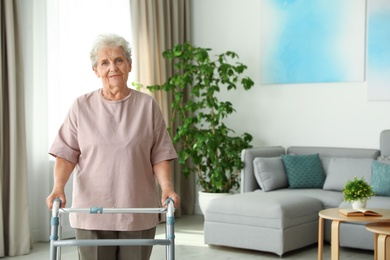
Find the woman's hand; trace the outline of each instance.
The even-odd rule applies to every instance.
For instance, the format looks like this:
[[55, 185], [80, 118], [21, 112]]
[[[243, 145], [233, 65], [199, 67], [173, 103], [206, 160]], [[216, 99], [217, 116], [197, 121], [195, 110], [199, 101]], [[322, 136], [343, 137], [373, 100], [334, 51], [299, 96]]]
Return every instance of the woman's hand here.
[[66, 198], [64, 190], [58, 189], [60, 190], [53, 189], [52, 193], [46, 198], [46, 204], [50, 211], [52, 209], [53, 205], [53, 203], [54, 199], [59, 198], [61, 201], [60, 208], [64, 208], [66, 205]]
[[167, 199], [172, 199], [174, 203], [174, 208], [177, 209], [179, 207], [180, 203], [180, 197], [174, 192], [173, 188], [169, 188], [167, 189], [163, 189], [162, 192], [161, 202], [164, 207], [167, 207], [166, 202]]

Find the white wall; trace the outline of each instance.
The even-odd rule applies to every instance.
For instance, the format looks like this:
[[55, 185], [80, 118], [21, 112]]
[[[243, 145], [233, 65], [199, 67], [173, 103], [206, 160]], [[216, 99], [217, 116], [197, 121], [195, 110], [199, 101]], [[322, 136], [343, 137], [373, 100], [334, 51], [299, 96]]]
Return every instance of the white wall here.
[[229, 93], [222, 93], [221, 97], [228, 99], [233, 103], [237, 111], [226, 123], [238, 133], [248, 132], [254, 136], [253, 146], [280, 145], [286, 147], [294, 145], [372, 148], [379, 148], [379, 135], [382, 130], [390, 128], [390, 121], [387, 116], [390, 109], [390, 101], [367, 101], [367, 82], [278, 85], [260, 85], [260, 49], [261, 41], [260, 28], [267, 25], [260, 23], [261, 0], [194, 0], [192, 4], [192, 43], [201, 47], [211, 47], [216, 54], [229, 50], [235, 51], [240, 57], [240, 61], [248, 66], [248, 75], [255, 81], [255, 86], [249, 91], [240, 90]]

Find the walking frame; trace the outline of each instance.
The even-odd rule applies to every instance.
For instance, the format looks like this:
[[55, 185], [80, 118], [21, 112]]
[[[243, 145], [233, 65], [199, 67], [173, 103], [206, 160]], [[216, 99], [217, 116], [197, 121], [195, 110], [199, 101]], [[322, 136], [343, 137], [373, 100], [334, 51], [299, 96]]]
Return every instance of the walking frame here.
[[[51, 222], [50, 249], [50, 260], [61, 260], [61, 247], [64, 246], [147, 246], [162, 245], [166, 246], [166, 260], [175, 260], [174, 251], [175, 244], [174, 225], [174, 209], [173, 200], [169, 198], [166, 201], [167, 207], [157, 208], [101, 208], [97, 207], [91, 208], [60, 208], [61, 200], [57, 198], [53, 202]], [[81, 239], [83, 240], [71, 239], [61, 240], [61, 232], [60, 215], [63, 213], [81, 213], [98, 214], [131, 213], [151, 213], [155, 214], [157, 213], [166, 214], [166, 232], [165, 239]]]

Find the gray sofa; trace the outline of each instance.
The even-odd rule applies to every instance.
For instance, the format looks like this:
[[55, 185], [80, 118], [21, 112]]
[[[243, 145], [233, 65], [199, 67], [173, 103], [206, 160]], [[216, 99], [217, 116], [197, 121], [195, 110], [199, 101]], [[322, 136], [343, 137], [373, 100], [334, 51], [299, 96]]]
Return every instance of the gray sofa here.
[[[281, 256], [287, 252], [313, 244], [318, 243], [318, 212], [325, 208], [352, 207], [349, 203], [343, 202], [342, 190], [346, 180], [351, 179], [355, 176], [364, 178], [370, 182], [373, 175], [372, 160], [385, 160], [382, 165], [388, 165], [390, 175], [390, 165], [386, 164], [390, 154], [390, 130], [386, 130], [381, 133], [380, 140], [380, 149], [335, 148], [331, 147], [302, 147], [296, 146], [287, 148], [279, 147], [261, 147], [246, 149], [242, 152], [242, 159], [245, 164], [242, 174], [240, 193], [215, 199], [211, 201], [205, 212], [205, 218], [204, 231], [206, 244], [219, 245], [271, 252]], [[372, 250], [374, 245], [372, 233], [366, 231], [364, 224], [343, 223], [340, 228], [340, 246]], [[390, 208], [390, 196], [373, 196], [367, 203], [368, 208]], [[315, 166], [324, 174], [321, 181], [321, 174], [299, 175], [307, 170], [300, 163], [303, 158], [308, 158], [316, 163], [320, 162], [320, 166]], [[330, 221], [325, 221], [324, 240], [330, 243]], [[291, 158], [298, 159], [297, 163], [288, 164]], [[314, 167], [311, 161], [308, 166]], [[376, 181], [378, 175], [375, 173]], [[313, 168], [308, 169], [314, 172]]]

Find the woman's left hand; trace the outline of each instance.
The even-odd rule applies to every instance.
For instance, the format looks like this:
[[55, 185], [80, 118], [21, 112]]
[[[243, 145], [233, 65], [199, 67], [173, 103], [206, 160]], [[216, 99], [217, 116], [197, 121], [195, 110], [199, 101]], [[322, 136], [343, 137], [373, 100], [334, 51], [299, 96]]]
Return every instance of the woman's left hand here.
[[174, 208], [177, 209], [179, 207], [180, 203], [180, 197], [176, 194], [172, 188], [168, 188], [168, 189], [162, 191], [162, 195], [161, 200], [163, 206], [166, 207], [167, 207], [166, 202], [167, 199], [169, 198], [173, 200], [174, 204]]

